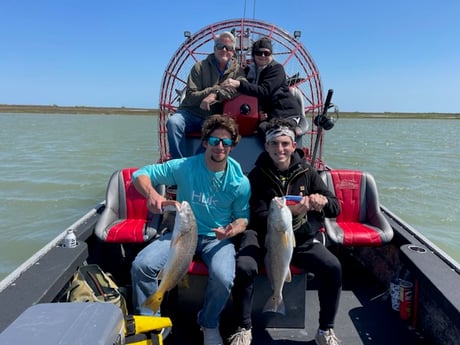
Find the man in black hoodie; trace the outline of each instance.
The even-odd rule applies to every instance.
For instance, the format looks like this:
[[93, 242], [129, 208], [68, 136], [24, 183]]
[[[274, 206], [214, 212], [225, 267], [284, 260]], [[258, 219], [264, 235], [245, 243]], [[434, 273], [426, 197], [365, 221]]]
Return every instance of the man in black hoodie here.
[[293, 227], [296, 243], [292, 259], [292, 264], [314, 274], [319, 283], [318, 291], [320, 307], [319, 318], [319, 328], [314, 341], [319, 345], [327, 345], [341, 344], [333, 332], [335, 318], [339, 303], [342, 283], [342, 274], [340, 261], [316, 238], [320, 237], [324, 217], [335, 217], [341, 212], [338, 200], [327, 188], [318, 173], [307, 163], [302, 150], [296, 148], [295, 131], [289, 121], [281, 119], [272, 119], [267, 128], [265, 146], [266, 151], [257, 158], [254, 169], [248, 175], [251, 185], [252, 193], [250, 201], [251, 212], [249, 229], [243, 233], [237, 257], [236, 275], [233, 291], [233, 297], [239, 325], [237, 332], [230, 339], [230, 345], [251, 343], [251, 311], [254, 286], [254, 278], [258, 273], [258, 268], [262, 262], [264, 252], [263, 245], [267, 229], [267, 219], [270, 202], [275, 197], [290, 195], [302, 196], [297, 204], [289, 206], [293, 217]]

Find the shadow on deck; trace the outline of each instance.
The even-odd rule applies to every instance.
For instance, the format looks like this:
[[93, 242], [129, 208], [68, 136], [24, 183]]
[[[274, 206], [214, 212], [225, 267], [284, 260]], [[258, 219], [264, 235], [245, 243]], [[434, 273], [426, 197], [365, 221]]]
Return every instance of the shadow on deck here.
[[[347, 257], [346, 261], [342, 260], [344, 271], [344, 281], [340, 305], [336, 320], [335, 330], [343, 345], [386, 345], [391, 344], [428, 345], [433, 343], [412, 329], [410, 322], [401, 320], [398, 312], [392, 310], [390, 301], [384, 287], [380, 286], [363, 268], [351, 259]], [[258, 316], [254, 319], [253, 338], [252, 345], [293, 344], [315, 344], [314, 339], [318, 325], [318, 317], [319, 309], [316, 280], [308, 281], [305, 297], [305, 328], [263, 328], [264, 317]], [[173, 331], [165, 341], [166, 345], [181, 345], [202, 344], [202, 335], [196, 323], [196, 316], [200, 303], [188, 304], [189, 301], [179, 300], [179, 307], [177, 312], [171, 316], [173, 320]], [[224, 339], [230, 336], [235, 326], [230, 302], [221, 319], [221, 332]], [[174, 301], [176, 296], [173, 292], [169, 298]]]

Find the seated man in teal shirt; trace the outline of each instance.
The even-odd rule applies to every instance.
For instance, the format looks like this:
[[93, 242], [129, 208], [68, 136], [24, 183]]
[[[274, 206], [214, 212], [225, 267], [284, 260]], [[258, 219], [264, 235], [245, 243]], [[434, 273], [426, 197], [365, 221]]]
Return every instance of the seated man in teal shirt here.
[[[155, 191], [154, 185], [177, 185], [177, 202], [188, 201], [196, 218], [198, 231], [198, 242], [196, 253], [208, 265], [209, 277], [204, 304], [198, 315], [198, 322], [204, 334], [204, 345], [218, 345], [223, 343], [219, 330], [220, 315], [230, 295], [235, 274], [235, 248], [231, 238], [245, 230], [248, 223], [249, 211], [250, 185], [240, 166], [229, 154], [240, 138], [236, 124], [231, 118], [219, 115], [213, 115], [206, 120], [202, 129], [202, 144], [205, 149], [204, 153], [185, 158], [171, 160], [164, 163], [145, 166], [133, 174], [134, 185], [139, 192], [147, 198], [147, 205], [152, 213], [162, 213], [162, 203], [167, 199]], [[136, 313], [147, 314], [152, 312], [141, 306], [143, 302], [158, 289], [158, 273], [163, 267], [169, 252], [171, 232], [167, 232], [161, 237], [144, 248], [137, 256], [132, 265], [133, 301]]]

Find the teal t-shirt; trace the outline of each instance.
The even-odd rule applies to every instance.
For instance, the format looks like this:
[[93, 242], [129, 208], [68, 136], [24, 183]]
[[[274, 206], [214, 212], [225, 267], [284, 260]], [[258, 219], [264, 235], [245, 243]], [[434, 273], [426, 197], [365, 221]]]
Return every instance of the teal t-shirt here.
[[197, 221], [198, 235], [216, 236], [211, 228], [224, 227], [237, 218], [246, 218], [249, 222], [249, 209], [250, 187], [249, 181], [242, 171], [240, 165], [233, 158], [228, 157], [227, 166], [224, 172], [213, 172], [206, 167], [204, 154], [199, 154], [187, 158], [175, 159], [159, 164], [148, 165], [136, 171], [133, 175], [133, 180], [140, 175], [149, 175], [153, 185], [177, 185], [177, 201], [187, 201], [191, 206]]

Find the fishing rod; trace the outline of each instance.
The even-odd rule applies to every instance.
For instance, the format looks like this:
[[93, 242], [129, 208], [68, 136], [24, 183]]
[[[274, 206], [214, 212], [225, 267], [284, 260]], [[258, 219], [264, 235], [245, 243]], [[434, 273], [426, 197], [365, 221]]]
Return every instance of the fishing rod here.
[[315, 167], [315, 162], [320, 140], [322, 134], [322, 130], [330, 130], [335, 124], [336, 120], [327, 116], [327, 110], [334, 105], [331, 102], [332, 97], [333, 93], [333, 89], [329, 89], [327, 94], [322, 113], [318, 115], [314, 118], [314, 124], [318, 127], [316, 137], [315, 144], [312, 157], [311, 162], [312, 167]]

